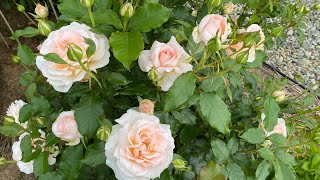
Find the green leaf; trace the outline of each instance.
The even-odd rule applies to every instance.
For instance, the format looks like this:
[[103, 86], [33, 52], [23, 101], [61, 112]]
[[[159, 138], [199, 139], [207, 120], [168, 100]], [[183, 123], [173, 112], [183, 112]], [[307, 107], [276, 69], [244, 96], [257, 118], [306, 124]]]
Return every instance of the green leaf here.
[[62, 176], [56, 172], [47, 172], [47, 173], [40, 176], [39, 179], [40, 180], [63, 180]]
[[169, 19], [170, 14], [171, 10], [167, 8], [160, 4], [155, 4], [149, 3], [151, 4], [146, 4], [136, 9], [135, 13], [129, 20], [128, 28], [132, 31], [144, 32], [148, 32], [153, 29], [161, 25]]
[[110, 83], [118, 85], [126, 85], [130, 82], [129, 81], [126, 77], [119, 73], [106, 71], [103, 74], [103, 78], [110, 82]]
[[295, 166], [297, 164], [295, 160], [294, 156], [288, 153], [283, 153], [285, 154], [278, 155], [277, 158], [284, 163], [291, 166]]
[[154, 180], [173, 180], [173, 178], [171, 178], [170, 173], [167, 168], [166, 170], [165, 170], [161, 173], [160, 177], [159, 177]]
[[246, 177], [240, 166], [235, 163], [228, 163], [227, 168], [229, 180], [245, 180], [246, 178]]
[[286, 142], [286, 138], [280, 134], [276, 133], [272, 134], [267, 138], [272, 142], [272, 145], [274, 145], [278, 147], [283, 146]]
[[27, 104], [25, 105], [20, 109], [19, 114], [19, 122], [22, 123], [23, 123], [31, 119], [33, 114], [32, 110], [32, 106], [31, 104]]
[[33, 173], [37, 176], [43, 175], [44, 174], [48, 171], [48, 166], [49, 166], [48, 162], [49, 152], [47, 151], [45, 151], [41, 153], [40, 154], [34, 161], [33, 164]]
[[24, 64], [29, 65], [34, 65], [36, 60], [36, 56], [33, 53], [31, 49], [27, 46], [23, 45], [19, 45], [17, 51], [17, 55], [21, 58], [21, 62]]
[[24, 162], [28, 162], [32, 160], [31, 158], [32, 154], [32, 147], [31, 145], [32, 143], [30, 135], [27, 135], [23, 137], [20, 143], [20, 147], [22, 154], [22, 161]]
[[43, 56], [45, 60], [60, 64], [67, 64], [67, 62], [66, 62], [56, 54], [54, 53], [49, 53], [45, 55], [43, 55]]
[[109, 41], [110, 45], [113, 49], [113, 53], [117, 60], [121, 62], [129, 71], [130, 68], [130, 64], [138, 58], [140, 54], [144, 47], [143, 38], [141, 34], [142, 33], [130, 32], [113, 32], [110, 37]]
[[88, 13], [87, 9], [83, 6], [81, 5], [79, 0], [63, 0], [58, 6], [59, 11], [63, 14], [72, 17], [76, 18], [80, 18], [88, 15]]
[[183, 74], [176, 79], [173, 85], [169, 90], [166, 95], [165, 107], [164, 108], [166, 112], [168, 112], [175, 109], [184, 103], [193, 95], [196, 85], [195, 86], [196, 78], [193, 73], [194, 72], [189, 72], [184, 74]]
[[270, 171], [270, 165], [268, 161], [267, 160], [263, 160], [259, 165], [255, 173], [256, 179], [257, 180], [265, 180], [268, 175], [269, 175]]
[[233, 154], [238, 151], [238, 148], [239, 144], [237, 139], [233, 137], [234, 138], [231, 138], [228, 142], [227, 147], [231, 154]]
[[35, 80], [37, 76], [37, 72], [36, 71], [32, 71], [28, 70], [26, 71], [22, 74], [20, 78], [19, 83], [22, 86], [27, 86], [35, 81]]
[[175, 118], [176, 119], [182, 124], [187, 124], [191, 125], [192, 124], [196, 124], [196, 119], [197, 119], [194, 115], [192, 111], [189, 109], [184, 109], [180, 112], [181, 111], [173, 111], [172, 114]]
[[71, 180], [76, 178], [79, 175], [81, 167], [82, 167], [82, 163], [81, 161], [83, 157], [83, 148], [81, 144], [80, 145], [74, 146], [70, 146], [66, 148], [61, 157], [61, 161], [59, 167], [59, 171], [58, 171], [63, 177], [63, 179]]
[[229, 157], [229, 153], [230, 153], [228, 148], [227, 147], [226, 143], [219, 139], [215, 139], [217, 140], [212, 140], [211, 142], [211, 146], [213, 154], [214, 154], [218, 161], [224, 161], [228, 159]]
[[275, 176], [276, 180], [293, 180], [295, 179], [295, 175], [293, 171], [291, 166], [285, 164], [280, 161], [277, 160], [273, 162], [273, 164], [275, 171]]
[[208, 166], [203, 167], [200, 172], [200, 180], [224, 180], [225, 178], [223, 174], [222, 173], [220, 166], [216, 162], [212, 161], [211, 161], [206, 165]]
[[77, 122], [79, 130], [82, 135], [87, 137], [90, 138], [94, 137], [96, 135], [96, 131], [99, 126], [97, 119], [101, 116], [103, 115], [103, 111], [101, 99], [98, 97], [91, 95], [93, 96], [86, 96], [80, 99], [80, 103], [76, 106], [75, 111], [75, 118]]
[[84, 159], [82, 161], [83, 163], [92, 167], [94, 167], [105, 163], [106, 159], [105, 152], [105, 142], [99, 141], [101, 142], [95, 143], [93, 144], [88, 146], [86, 152]]
[[264, 108], [266, 117], [264, 120], [265, 127], [268, 132], [271, 132], [277, 124], [278, 122], [278, 114], [280, 110], [280, 109], [276, 101], [271, 97], [269, 97], [265, 100], [264, 104]]
[[215, 128], [220, 132], [224, 134], [230, 133], [229, 124], [231, 121], [231, 114], [228, 109], [228, 107], [221, 98], [221, 97], [216, 94], [210, 93], [202, 93], [200, 96], [200, 104], [201, 112], [205, 119], [211, 126]]
[[258, 144], [262, 143], [265, 139], [265, 135], [264, 131], [259, 128], [251, 128], [249, 129], [243, 133], [240, 137], [246, 141], [252, 144]]
[[[119, 17], [113, 10], [98, 9], [100, 10], [93, 12], [93, 16], [97, 25], [111, 25], [120, 30], [121, 28], [121, 31], [123, 27]], [[82, 19], [82, 21], [84, 21], [88, 23], [92, 22], [91, 21], [89, 16], [84, 16]]]
[[87, 59], [88, 58], [89, 58], [94, 54], [96, 50], [96, 46], [95, 42], [91, 39], [89, 38], [85, 38], [85, 42], [88, 46], [86, 50]]
[[21, 135], [21, 134], [25, 132], [23, 128], [18, 124], [16, 123], [12, 123], [14, 124], [7, 125], [3, 124], [5, 125], [0, 126], [0, 133], [6, 136], [12, 137], [16, 137]]
[[33, 96], [31, 100], [31, 103], [33, 112], [41, 113], [43, 112], [45, 113], [50, 110], [50, 105], [48, 100], [43, 96]]
[[210, 92], [217, 91], [220, 86], [224, 83], [224, 81], [222, 77], [218, 76], [219, 77], [215, 77], [207, 79], [203, 81], [202, 82], [200, 86], [200, 90], [201, 89], [205, 92]]
[[20, 37], [24, 37], [28, 38], [33, 37], [39, 34], [39, 33], [38, 29], [37, 29], [33, 27], [28, 27], [24, 28], [25, 29], [15, 31], [15, 32], [10, 38], [10, 39], [15, 40], [19, 38]]
[[36, 92], [37, 88], [37, 87], [36, 83], [31, 83], [27, 88], [25, 92], [25, 94], [28, 100], [31, 101], [32, 98]]
[[275, 159], [275, 157], [272, 151], [265, 147], [260, 149], [259, 148], [258, 152], [263, 158], [271, 162]]
[[59, 142], [60, 140], [60, 138], [56, 137], [53, 133], [49, 133], [45, 140], [46, 147], [49, 147]]

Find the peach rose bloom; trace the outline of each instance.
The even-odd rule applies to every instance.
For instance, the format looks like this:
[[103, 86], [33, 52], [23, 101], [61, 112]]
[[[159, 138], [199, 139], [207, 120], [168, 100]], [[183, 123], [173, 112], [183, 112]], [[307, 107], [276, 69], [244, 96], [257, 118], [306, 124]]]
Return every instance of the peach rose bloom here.
[[193, 38], [196, 43], [203, 42], [207, 45], [210, 39], [215, 38], [220, 38], [221, 42], [223, 43], [231, 33], [231, 29], [230, 25], [227, 21], [227, 18], [217, 14], [210, 14], [212, 15], [207, 15], [201, 20], [199, 26], [195, 27], [192, 34]]
[[193, 67], [189, 62], [190, 55], [182, 48], [173, 35], [168, 43], [163, 43], [156, 41], [152, 44], [151, 50], [146, 50], [142, 51], [138, 60], [139, 66], [142, 71], [147, 72], [152, 71], [150, 70], [155, 70], [157, 74], [157, 78], [153, 80], [156, 81], [158, 86], [160, 86], [163, 91], [168, 91], [170, 87], [171, 87], [178, 76], [189, 71], [192, 71]]
[[[74, 44], [80, 47], [83, 51], [83, 55], [82, 62], [87, 65], [90, 71], [96, 71], [96, 69], [106, 66], [109, 62], [109, 56], [110, 58], [108, 39], [103, 35], [99, 35], [91, 32], [89, 27], [83, 24], [81, 24], [74, 22], [69, 25], [61, 28], [58, 30], [51, 32], [48, 37], [41, 45], [40, 50], [40, 54], [54, 53], [64, 60], [67, 64], [60, 64], [45, 60], [43, 56], [37, 56], [36, 61], [37, 66], [44, 76], [48, 78], [48, 82], [52, 85], [54, 89], [60, 92], [67, 92], [71, 87], [73, 83], [79, 81], [83, 80], [86, 76], [87, 72], [81, 68], [78, 62], [74, 62], [68, 59], [67, 55], [68, 45], [70, 44]], [[94, 54], [88, 59], [85, 52], [88, 46], [85, 42], [85, 38], [89, 38], [93, 40], [96, 46], [96, 50]]]
[[60, 138], [64, 141], [68, 142], [66, 145], [74, 146], [80, 143], [80, 138], [82, 137], [78, 130], [78, 126], [74, 116], [74, 112], [72, 111], [65, 111], [61, 113], [60, 114], [52, 126], [52, 131], [54, 134], [56, 136]]
[[154, 104], [151, 100], [147, 99], [145, 99], [141, 101], [139, 107], [138, 106], [138, 111], [141, 112], [149, 114], [153, 114], [154, 112]]
[[[252, 24], [245, 30], [240, 30], [239, 29], [238, 34], [241, 34], [245, 32], [259, 32], [260, 37], [261, 39], [259, 43], [260, 45], [258, 46], [256, 46], [256, 44], [253, 45], [249, 48], [243, 48], [244, 44], [243, 42], [239, 42], [236, 44], [230, 45], [226, 50], [226, 54], [229, 55], [234, 54], [230, 57], [233, 59], [237, 59], [236, 58], [239, 54], [240, 53], [245, 51], [249, 51], [248, 60], [247, 62], [252, 62], [254, 61], [256, 57], [255, 52], [257, 50], [264, 50], [264, 44], [262, 43], [265, 39], [264, 33], [263, 32], [260, 26], [256, 24]], [[261, 42], [262, 44], [260, 44]]]
[[[267, 137], [275, 133], [277, 133], [283, 135], [285, 137], [287, 136], [287, 132], [285, 122], [285, 120], [281, 118], [278, 118], [278, 122], [276, 126], [274, 127], [273, 131], [269, 132], [268, 132], [264, 129], [264, 125], [262, 125], [263, 129], [265, 132], [266, 133], [266, 137]], [[264, 113], [262, 113], [261, 116], [262, 124], [265, 118], [266, 117]]]
[[138, 112], [131, 109], [115, 121], [119, 124], [113, 126], [112, 131], [105, 145], [106, 163], [114, 172], [117, 179], [122, 180], [147, 180], [156, 178], [160, 176], [161, 172], [168, 168], [173, 158], [174, 140], [172, 137], [169, 125], [160, 124], [159, 120], [156, 116]]

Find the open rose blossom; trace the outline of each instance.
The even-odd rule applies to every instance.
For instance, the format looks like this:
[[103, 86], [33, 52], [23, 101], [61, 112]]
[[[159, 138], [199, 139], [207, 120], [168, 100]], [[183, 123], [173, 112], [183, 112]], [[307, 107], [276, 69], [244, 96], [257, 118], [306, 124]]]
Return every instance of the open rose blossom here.
[[[109, 57], [110, 57], [108, 40], [105, 36], [96, 34], [91, 32], [89, 27], [83, 24], [81, 24], [74, 22], [69, 25], [61, 28], [58, 30], [51, 32], [46, 40], [41, 44], [40, 53], [41, 54], [45, 55], [49, 53], [54, 53], [64, 60], [67, 64], [60, 64], [45, 60], [43, 56], [37, 56], [36, 60], [36, 64], [39, 69], [48, 80], [47, 81], [52, 85], [54, 89], [60, 92], [67, 92], [71, 87], [73, 83], [79, 81], [83, 80], [86, 76], [87, 72], [81, 68], [78, 62], [74, 62], [68, 59], [67, 53], [68, 47], [71, 43], [81, 48], [83, 55], [82, 62], [87, 66], [90, 71], [96, 71], [96, 69], [106, 66], [109, 62]], [[85, 38], [89, 38], [94, 42], [96, 46], [96, 50], [92, 56], [88, 59], [85, 52], [88, 46], [85, 42]]]
[[172, 137], [169, 125], [160, 124], [159, 120], [156, 116], [138, 112], [130, 109], [115, 122], [120, 123], [112, 127], [112, 131], [105, 146], [105, 151], [107, 159], [106, 164], [113, 169], [114, 172], [117, 179], [122, 180], [144, 180], [153, 179], [159, 177], [162, 171], [164, 171], [170, 164], [173, 158], [174, 140]]
[[263, 32], [260, 26], [256, 24], [252, 24], [245, 30], [239, 30], [238, 33], [239, 34], [246, 32], [248, 33], [251, 32], [259, 32], [260, 38], [259, 46], [256, 46], [256, 44], [254, 44], [249, 48], [245, 47], [244, 49], [244, 42], [239, 42], [235, 44], [229, 46], [226, 50], [226, 54], [229, 55], [234, 54], [230, 57], [233, 59], [235, 59], [241, 52], [248, 51], [249, 49], [248, 61], [246, 62], [252, 62], [254, 61], [256, 57], [255, 52], [257, 50], [264, 50], [264, 44], [262, 43], [265, 39], [264, 33]]
[[[20, 100], [15, 100], [15, 101], [11, 103], [6, 112], [6, 115], [9, 116], [13, 117], [14, 118], [16, 123], [20, 124], [19, 117], [19, 113], [21, 108], [25, 105], [27, 104], [24, 101]], [[26, 127], [26, 123], [23, 123], [23, 127], [27, 128]]]
[[[276, 126], [275, 126], [273, 130], [274, 131], [268, 132], [264, 129], [264, 125], [262, 125], [263, 129], [265, 132], [267, 137], [275, 133], [277, 133], [283, 135], [285, 137], [287, 136], [287, 132], [285, 122], [285, 120], [281, 118], [278, 118], [278, 122]], [[265, 118], [266, 117], [264, 113], [262, 113], [261, 116], [262, 124]]]
[[207, 15], [203, 18], [198, 26], [194, 28], [193, 33], [192, 35], [194, 40], [196, 43], [203, 42], [207, 45], [210, 39], [214, 38], [218, 38], [221, 40], [222, 44], [227, 38], [231, 32], [231, 28], [229, 23], [227, 22], [227, 18], [217, 14], [210, 14], [212, 15]]
[[68, 142], [66, 145], [74, 146], [80, 143], [81, 134], [79, 133], [77, 123], [74, 116], [74, 112], [72, 111], [65, 111], [61, 113], [60, 114], [52, 126], [52, 131], [55, 135], [56, 136], [60, 138], [64, 141]]
[[178, 76], [189, 71], [192, 71], [193, 67], [189, 62], [190, 55], [186, 53], [186, 51], [180, 45], [176, 40], [175, 37], [171, 37], [170, 41], [167, 44], [156, 41], [152, 44], [151, 50], [145, 50], [141, 52], [138, 62], [141, 69], [143, 72], [155, 71], [156, 75], [154, 81], [156, 81], [163, 91], [168, 91], [170, 87], [171, 87]]

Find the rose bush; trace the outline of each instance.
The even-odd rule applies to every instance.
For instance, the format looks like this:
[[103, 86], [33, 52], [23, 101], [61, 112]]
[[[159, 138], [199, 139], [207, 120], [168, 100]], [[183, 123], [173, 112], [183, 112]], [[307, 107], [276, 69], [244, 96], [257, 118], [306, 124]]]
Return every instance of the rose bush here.
[[285, 30], [290, 27], [296, 28], [302, 41], [305, 27], [304, 16], [312, 10], [319, 10], [319, 4], [307, 7], [299, 1], [288, 3], [284, 1], [241, 1], [218, 0], [196, 1], [158, 1], [60, 0], [56, 21], [53, 17], [46, 17], [46, 10], [55, 16], [51, 8], [37, 6], [35, 18], [38, 26], [27, 27], [14, 33], [11, 38], [43, 36], [43, 41], [36, 52], [24, 44], [18, 44], [17, 54], [12, 60], [26, 68], [18, 83], [25, 88], [24, 101], [15, 101], [9, 107], [0, 130], [6, 136], [20, 138], [13, 145], [13, 161], [0, 158], [1, 164], [16, 163], [22, 172], [33, 173], [39, 179], [179, 179], [228, 179], [232, 180], [253, 179], [318, 179], [320, 170], [319, 155], [320, 131], [318, 111], [320, 107], [315, 104], [319, 89], [307, 89], [296, 97], [285, 93], [284, 89], [288, 82], [286, 78], [263, 77], [255, 70], [261, 67], [267, 56], [264, 50], [280, 44], [286, 35]]

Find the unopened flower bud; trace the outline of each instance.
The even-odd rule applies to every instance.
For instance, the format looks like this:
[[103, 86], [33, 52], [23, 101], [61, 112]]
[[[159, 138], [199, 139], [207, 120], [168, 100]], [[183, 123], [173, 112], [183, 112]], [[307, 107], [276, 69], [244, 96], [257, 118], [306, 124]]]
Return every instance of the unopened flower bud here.
[[37, 123], [41, 126], [44, 126], [45, 122], [45, 118], [41, 117], [37, 117], [36, 119]]
[[148, 73], [148, 77], [152, 80], [156, 80], [158, 77], [158, 73], [153, 67]]
[[318, 10], [320, 9], [320, 3], [316, 3], [315, 5], [314, 3], [313, 9]]
[[68, 44], [67, 56], [69, 59], [70, 60], [76, 62], [81, 61], [82, 57], [83, 57], [83, 53], [82, 49], [78, 46], [74, 44], [70, 44], [69, 46]]
[[221, 4], [222, 0], [208, 0], [209, 5], [213, 7], [217, 7]]
[[4, 119], [4, 123], [7, 124], [11, 124], [15, 122], [15, 118], [11, 116], [4, 116], [3, 119]]
[[17, 8], [18, 11], [24, 13], [25, 11], [25, 7], [19, 4], [16, 4]]
[[196, 17], [198, 12], [196, 11], [198, 10], [193, 10], [191, 14], [191, 16]]
[[179, 170], [180, 171], [188, 171], [189, 169], [190, 168], [186, 166], [186, 162], [184, 160], [180, 159], [176, 159], [172, 161], [173, 166], [174, 164], [175, 169]]
[[224, 14], [232, 14], [233, 10], [234, 10], [235, 6], [232, 2], [230, 2], [226, 4], [223, 9], [224, 10]]
[[0, 157], [0, 165], [2, 165], [6, 164], [6, 159], [2, 157]]
[[38, 29], [41, 34], [45, 36], [48, 36], [52, 31], [52, 29], [49, 23], [45, 21], [41, 20], [37, 20], [39, 21], [38, 24]]
[[43, 6], [39, 3], [36, 5], [35, 11], [36, 15], [37, 15], [41, 18], [45, 18], [47, 17], [49, 13], [48, 8]]
[[93, 6], [94, 2], [94, 0], [80, 0], [80, 2], [84, 7], [88, 7], [88, 8]]
[[126, 3], [121, 7], [120, 12], [121, 16], [129, 18], [132, 16], [133, 16], [134, 12], [134, 9], [131, 3]]
[[274, 91], [272, 94], [272, 95], [276, 100], [276, 101], [280, 102], [284, 100], [285, 98], [286, 92], [281, 90], [277, 91]]
[[98, 139], [103, 141], [107, 141], [111, 131], [110, 132], [110, 128], [106, 125], [103, 126], [102, 126], [97, 130], [97, 134], [96, 135]]
[[15, 55], [11, 57], [12, 62], [16, 64], [19, 64], [21, 62], [21, 58], [18, 56]]
[[147, 99], [145, 99], [141, 101], [139, 107], [139, 112], [147, 113], [148, 114], [152, 115], [154, 112], [154, 104], [151, 100]]

